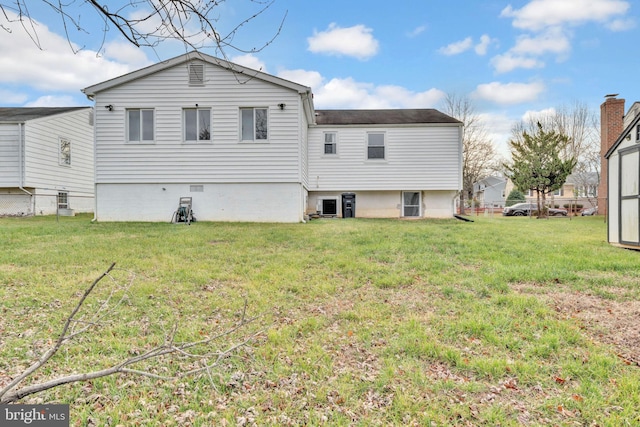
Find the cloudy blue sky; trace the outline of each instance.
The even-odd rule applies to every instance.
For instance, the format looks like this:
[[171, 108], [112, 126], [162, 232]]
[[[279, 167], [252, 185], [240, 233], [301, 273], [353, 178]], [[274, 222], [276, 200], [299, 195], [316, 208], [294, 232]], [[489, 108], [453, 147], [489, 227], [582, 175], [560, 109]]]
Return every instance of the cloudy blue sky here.
[[[441, 108], [446, 93], [468, 96], [481, 114], [498, 149], [503, 151], [513, 124], [529, 115], [582, 101], [598, 112], [606, 94], [617, 93], [630, 103], [640, 100], [639, 60], [636, 49], [640, 38], [640, 3], [628, 0], [451, 0], [446, 2], [431, 0], [380, 1], [376, 0], [321, 1], [275, 0], [272, 6], [234, 32], [233, 45], [241, 50], [226, 49], [225, 53], [232, 61], [313, 87], [316, 108]], [[60, 17], [40, 0], [27, 0], [34, 23], [26, 32], [12, 14], [10, 0], [0, 0], [5, 12], [0, 12], [0, 106], [48, 106], [91, 105], [80, 89], [184, 52], [186, 47], [174, 42], [165, 42], [153, 49], [139, 49], [128, 44], [114, 28], [105, 33], [103, 24], [87, 3], [77, 0], [68, 11], [80, 22], [81, 32], [69, 25], [65, 28]], [[247, 0], [226, 0], [212, 12], [223, 35], [260, 9], [264, 3]], [[143, 14], [143, 4], [122, 10], [128, 17]], [[246, 53], [264, 44], [277, 34], [274, 40], [260, 52]], [[112, 10], [129, 0], [108, 1]], [[219, 56], [219, 52], [203, 49], [207, 53]]]

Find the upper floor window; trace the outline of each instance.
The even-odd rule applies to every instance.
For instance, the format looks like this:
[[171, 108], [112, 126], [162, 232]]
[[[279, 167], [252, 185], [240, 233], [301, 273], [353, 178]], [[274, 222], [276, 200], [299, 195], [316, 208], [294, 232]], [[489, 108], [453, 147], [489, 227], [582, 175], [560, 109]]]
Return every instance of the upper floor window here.
[[211, 141], [211, 110], [207, 109], [193, 109], [184, 109], [184, 137], [185, 141]]
[[337, 148], [336, 144], [337, 138], [337, 134], [334, 132], [327, 132], [325, 133], [324, 134], [324, 154], [337, 154]]
[[71, 166], [71, 143], [68, 139], [60, 138], [59, 143], [59, 164], [65, 166]]
[[245, 141], [262, 140], [268, 140], [268, 108], [241, 108], [241, 140]]
[[367, 134], [367, 159], [385, 159], [385, 133], [379, 132], [372, 132]]
[[152, 142], [154, 139], [154, 109], [129, 109], [127, 112], [127, 123], [128, 141], [133, 142]]
[[638, 126], [637, 124], [636, 131], [636, 142], [639, 143], [640, 143], [640, 123]]

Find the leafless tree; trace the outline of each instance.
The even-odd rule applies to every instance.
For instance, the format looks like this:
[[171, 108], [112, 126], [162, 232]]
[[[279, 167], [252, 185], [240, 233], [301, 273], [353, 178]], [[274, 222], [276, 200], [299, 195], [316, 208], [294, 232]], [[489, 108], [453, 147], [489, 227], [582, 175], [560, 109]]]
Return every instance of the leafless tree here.
[[472, 200], [474, 183], [488, 176], [499, 167], [500, 163], [496, 159], [496, 153], [494, 145], [488, 135], [485, 124], [468, 97], [455, 94], [447, 94], [444, 103], [444, 112], [450, 116], [462, 122], [464, 126], [462, 138], [463, 148], [463, 188], [460, 194], [460, 209], [464, 214], [465, 200]]
[[[115, 262], [87, 288], [66, 320], [59, 335], [53, 344], [25, 370], [17, 375], [6, 385], [0, 389], [0, 404], [12, 403], [34, 394], [66, 384], [90, 380], [116, 374], [136, 375], [165, 380], [172, 380], [202, 373], [211, 375], [211, 371], [224, 359], [263, 332], [261, 329], [245, 335], [237, 343], [229, 344], [229, 337], [256, 320], [259, 316], [246, 318], [246, 301], [238, 322], [227, 330], [210, 334], [204, 334], [201, 340], [180, 343], [176, 342], [177, 324], [165, 333], [161, 343], [143, 352], [131, 350], [133, 356], [100, 370], [63, 376], [39, 382], [18, 388], [21, 383], [49, 362], [58, 351], [92, 330], [104, 325], [107, 318], [114, 315], [114, 309], [122, 304], [123, 298], [113, 298], [118, 292], [110, 292], [108, 297], [103, 300], [94, 311], [83, 314], [87, 299], [96, 289], [97, 285], [105, 278], [110, 277], [115, 266]], [[173, 375], [159, 375], [156, 370], [139, 368], [140, 364], [154, 360], [173, 364], [166, 357], [180, 358], [191, 361], [190, 368]], [[217, 340], [225, 341], [221, 350], [211, 348]], [[128, 283], [124, 290], [130, 288]]]
[[[0, 0], [0, 27], [10, 33], [10, 28], [2, 23], [3, 18], [8, 22], [19, 22], [23, 29], [38, 47], [42, 49], [42, 43], [38, 33], [38, 22], [36, 18], [34, 4], [38, 3], [51, 13], [59, 17], [71, 49], [75, 52], [81, 49], [82, 43], [76, 43], [82, 36], [96, 32], [102, 41], [98, 52], [103, 49], [108, 32], [115, 31], [134, 46], [154, 48], [167, 39], [181, 41], [188, 50], [195, 50], [214, 48], [217, 54], [226, 58], [225, 51], [231, 49], [246, 53], [258, 52], [273, 42], [280, 32], [286, 16], [286, 12], [274, 29], [274, 33], [267, 41], [256, 47], [242, 48], [234, 40], [242, 28], [272, 7], [276, 0], [248, 0], [257, 6], [250, 16], [232, 24], [226, 20], [221, 26], [222, 7], [226, 0], [117, 0], [108, 2], [96, 0]], [[91, 23], [97, 17], [100, 23], [99, 28], [93, 28]]]

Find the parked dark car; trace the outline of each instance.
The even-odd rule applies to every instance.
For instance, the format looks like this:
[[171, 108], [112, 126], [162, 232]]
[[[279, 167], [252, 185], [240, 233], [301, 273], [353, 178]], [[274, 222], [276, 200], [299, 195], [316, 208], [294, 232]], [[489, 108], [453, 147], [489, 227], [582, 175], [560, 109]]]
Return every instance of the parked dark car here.
[[[537, 203], [519, 203], [514, 205], [503, 208], [503, 216], [528, 216], [537, 214]], [[566, 209], [548, 208], [548, 216], [567, 216], [568, 213]]]
[[591, 216], [597, 214], [597, 205], [596, 207], [592, 207], [581, 211], [581, 216]]

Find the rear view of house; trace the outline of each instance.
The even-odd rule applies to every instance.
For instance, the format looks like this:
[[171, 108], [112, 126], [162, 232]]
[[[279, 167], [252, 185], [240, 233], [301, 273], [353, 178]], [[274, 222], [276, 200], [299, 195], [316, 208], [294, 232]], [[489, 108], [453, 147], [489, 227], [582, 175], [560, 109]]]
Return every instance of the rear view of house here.
[[93, 110], [89, 107], [64, 107], [44, 108], [0, 108], [0, 215], [9, 216], [22, 216], [93, 211], [94, 202], [93, 157]]
[[453, 199], [461, 184], [461, 123], [435, 110], [315, 110], [311, 88], [201, 53], [192, 52], [84, 89], [84, 93], [95, 102], [96, 218], [102, 221], [169, 221], [182, 198], [189, 198], [196, 219], [213, 221], [300, 222], [312, 215], [375, 217], [452, 217], [454, 209]]

